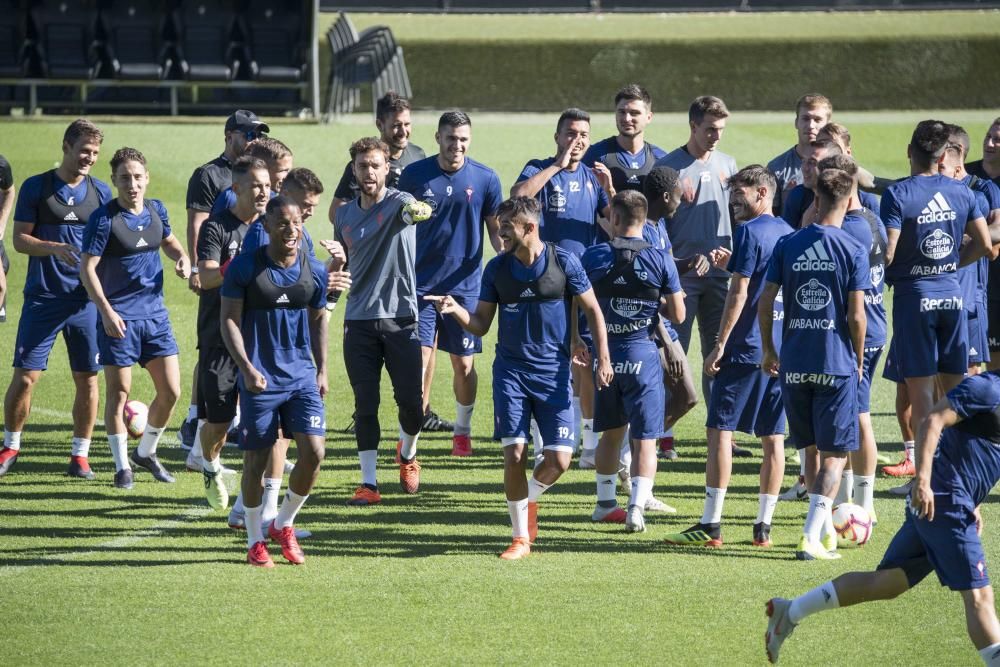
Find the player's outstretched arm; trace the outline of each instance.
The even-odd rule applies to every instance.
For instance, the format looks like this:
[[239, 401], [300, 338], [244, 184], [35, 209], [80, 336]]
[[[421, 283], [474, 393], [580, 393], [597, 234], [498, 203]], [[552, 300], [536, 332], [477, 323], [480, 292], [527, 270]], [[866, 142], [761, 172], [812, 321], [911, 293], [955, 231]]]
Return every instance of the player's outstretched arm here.
[[104, 330], [111, 338], [124, 338], [126, 327], [125, 323], [112, 307], [106, 296], [95, 269], [102, 257], [83, 253], [80, 266], [80, 278], [90, 299], [96, 306], [101, 317]]
[[185, 280], [189, 277], [191, 268], [190, 259], [181, 244], [173, 234], [162, 240], [161, 247], [165, 255], [175, 262], [175, 272], [177, 276]]
[[932, 521], [934, 516], [934, 497], [930, 483], [934, 454], [943, 430], [958, 423], [962, 419], [952, 407], [948, 398], [944, 397], [935, 404], [930, 413], [918, 426], [916, 445], [914, 452], [916, 473], [910, 504], [914, 512], [921, 517], [926, 517], [928, 521]]
[[244, 377], [245, 384], [248, 390], [254, 393], [259, 393], [265, 389], [267, 385], [266, 379], [252, 365], [246, 353], [243, 336], [240, 327], [243, 309], [243, 299], [234, 299], [222, 295], [220, 311], [220, 330], [225, 345]]
[[325, 308], [317, 309], [309, 308], [308, 312], [311, 350], [317, 370], [317, 384], [321, 397], [325, 398], [329, 388], [326, 369], [328, 348], [328, 321]]
[[455, 318], [463, 329], [477, 336], [484, 336], [490, 329], [497, 310], [497, 304], [483, 300], [478, 301], [476, 311], [471, 313], [461, 306], [449, 295], [442, 296], [436, 295], [428, 295], [423, 298], [434, 304], [438, 312], [445, 315], [450, 315]]
[[773, 342], [773, 311], [775, 299], [780, 288], [778, 284], [767, 281], [765, 285], [758, 304], [758, 320], [762, 342], [762, 358], [761, 369], [772, 376], [777, 376], [779, 367], [779, 361]]
[[[583, 311], [588, 323], [594, 343], [594, 352], [596, 356], [597, 366], [595, 377], [595, 385], [599, 389], [609, 386], [614, 376], [607, 341], [607, 332], [603, 315], [596, 298], [593, 288], [591, 288], [573, 298], [578, 308]], [[572, 321], [578, 321], [575, 316]]]

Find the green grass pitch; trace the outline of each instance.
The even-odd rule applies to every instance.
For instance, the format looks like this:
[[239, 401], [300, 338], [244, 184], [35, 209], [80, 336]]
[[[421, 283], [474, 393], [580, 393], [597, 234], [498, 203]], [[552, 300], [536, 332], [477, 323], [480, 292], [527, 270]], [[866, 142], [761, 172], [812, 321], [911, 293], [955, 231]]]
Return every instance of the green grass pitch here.
[[[59, 342], [38, 388], [18, 467], [0, 482], [0, 649], [4, 664], [562, 664], [632, 662], [643, 664], [762, 664], [765, 602], [769, 596], [796, 594], [846, 570], [874, 568], [903, 515], [903, 503], [885, 493], [894, 481], [879, 477], [875, 501], [880, 521], [870, 545], [831, 563], [796, 563], [791, 557], [807, 505], [780, 502], [775, 518], [773, 550], [752, 549], [750, 529], [756, 510], [759, 445], [743, 436], [757, 458], [737, 461], [726, 509], [725, 549], [717, 552], [666, 548], [660, 537], [699, 519], [704, 487], [704, 408], [699, 406], [677, 429], [681, 459], [660, 466], [655, 494], [680, 508], [678, 516], [650, 516], [648, 533], [636, 535], [590, 524], [594, 473], [573, 468], [541, 501], [540, 540], [529, 560], [507, 564], [495, 556], [510, 541], [498, 447], [491, 441], [490, 369], [493, 335], [478, 362], [480, 391], [473, 431], [475, 457], [453, 460], [447, 433], [421, 437], [422, 485], [419, 496], [402, 495], [390, 461], [395, 424], [390, 391], [383, 391], [382, 506], [359, 511], [343, 504], [359, 478], [352, 438], [340, 432], [351, 415], [352, 398], [342, 364], [338, 309], [331, 331], [328, 455], [319, 483], [298, 522], [313, 531], [302, 568], [282, 563], [268, 573], [244, 565], [245, 543], [204, 501], [201, 476], [182, 471], [184, 456], [173, 436], [186, 408], [194, 348], [196, 301], [180, 280], [167, 275], [167, 302], [179, 342], [185, 389], [160, 454], [179, 482], [163, 486], [140, 472], [133, 492], [112, 490], [113, 467], [101, 427], [96, 430], [91, 459], [99, 478], [90, 484], [62, 477], [69, 453], [71, 389], [63, 345]], [[931, 579], [896, 604], [880, 603], [809, 618], [782, 652], [787, 664], [975, 664], [978, 659], [965, 635], [961, 602]], [[211, 123], [107, 122], [103, 155], [93, 174], [107, 179], [110, 154], [121, 145], [135, 146], [147, 153], [151, 174], [149, 196], [164, 199], [180, 237], [184, 232], [184, 186], [192, 170], [222, 149], [222, 119]], [[860, 161], [880, 175], [904, 175], [906, 142], [917, 118], [933, 116], [963, 124], [977, 143], [994, 115], [987, 112], [837, 114], [852, 129]], [[556, 114], [524, 116], [476, 114], [471, 155], [496, 168], [506, 189], [527, 159], [550, 155]], [[353, 139], [374, 131], [369, 118], [349, 118], [339, 125], [317, 126], [272, 121], [273, 133], [294, 149], [296, 164], [311, 167], [325, 180], [327, 205]], [[720, 147], [743, 165], [767, 160], [793, 144], [792, 115], [735, 114]], [[3, 123], [0, 150], [13, 164], [17, 181], [54, 165], [65, 120]], [[8, 322], [0, 326], [0, 384], [8, 383], [26, 261], [12, 252]], [[892, 385], [880, 380], [874, 391], [874, 422], [881, 447], [899, 451]], [[659, 114], [648, 138], [669, 150], [686, 140], [686, 123], [677, 114]], [[440, 357], [432, 404], [445, 416], [453, 414], [449, 363]], [[1000, 512], [991, 501], [984, 509], [987, 554], [1000, 553]], [[433, 154], [433, 115], [416, 116], [414, 141]], [[607, 113], [594, 118], [594, 139], [613, 133], [613, 119]], [[148, 403], [152, 385], [137, 370], [133, 396]], [[324, 211], [308, 224], [317, 238], [330, 237]], [[237, 466], [237, 451], [226, 449], [223, 460]], [[700, 375], [697, 344], [690, 355]]]

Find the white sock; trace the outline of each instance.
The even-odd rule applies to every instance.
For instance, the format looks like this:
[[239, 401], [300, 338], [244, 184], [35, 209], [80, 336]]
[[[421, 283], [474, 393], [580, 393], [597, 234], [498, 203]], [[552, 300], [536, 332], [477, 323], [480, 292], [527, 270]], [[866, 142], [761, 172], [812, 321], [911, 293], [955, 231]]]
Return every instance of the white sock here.
[[202, 430], [207, 420], [197, 419], [195, 438], [194, 439], [194, 445], [192, 448], [193, 450], [195, 446], [201, 449], [201, 436]]
[[915, 441], [906, 441], [903, 443], [904, 447], [905, 459], [908, 461], [914, 461], [914, 455]]
[[583, 433], [583, 415], [581, 409], [580, 396], [573, 396], [572, 401], [574, 424], [577, 433]]
[[258, 506], [256, 507], [245, 507], [245, 521], [247, 533], [247, 540], [248, 548], [252, 547], [256, 542], [264, 541], [262, 512], [264, 507]]
[[198, 412], [196, 404], [191, 404], [188, 411], [186, 420], [193, 420], [197, 418], [197, 412]]
[[833, 535], [836, 539], [836, 532], [833, 524], [832, 515], [832, 507], [835, 505], [831, 503], [830, 508], [826, 511], [821, 533], [823, 537], [830, 535]]
[[515, 501], [507, 501], [511, 521], [513, 538], [528, 538], [528, 498]]
[[978, 651], [984, 663], [988, 667], [1000, 667], [1000, 642], [986, 647]]
[[805, 450], [799, 450], [800, 458], [800, 471], [799, 476], [804, 478], [805, 474]]
[[111, 453], [115, 464], [116, 472], [126, 469], [131, 469], [128, 459], [127, 452], [128, 438], [127, 434], [109, 434], [108, 437]]
[[294, 492], [289, 488], [286, 492], [285, 496], [274, 522], [275, 528], [279, 530], [293, 525], [296, 516], [299, 511], [307, 500], [308, 495], [300, 495]]
[[278, 512], [278, 499], [280, 492], [282, 478], [264, 478], [263, 482], [262, 519], [265, 524], [274, 519]]
[[365, 450], [358, 452], [359, 456], [362, 480], [362, 484], [370, 485], [377, 488], [376, 474], [377, 450]]
[[778, 495], [759, 493], [759, 505], [757, 517], [755, 523], [760, 523], [771, 524], [778, 499]]
[[13, 432], [4, 430], [4, 446], [15, 451], [19, 451], [21, 446], [21, 438], [22, 432]]
[[861, 475], [855, 475], [853, 493], [854, 502], [862, 507], [867, 511], [873, 511], [874, 475], [867, 476]]
[[236, 500], [233, 505], [232, 512], [238, 514], [245, 513], [245, 506], [243, 500], [243, 493], [241, 488], [237, 496]]
[[73, 437], [72, 440], [71, 456], [86, 458], [89, 456], [89, 450], [92, 440], [83, 438]]
[[532, 476], [528, 481], [529, 491], [528, 502], [537, 502], [540, 496], [551, 487], [551, 485], [547, 485], [540, 482]]
[[647, 477], [633, 476], [631, 479], [631, 490], [629, 502], [630, 507], [634, 505], [644, 508], [647, 501], [652, 495], [653, 479]]
[[157, 427], [147, 424], [138, 446], [137, 451], [138, 455], [144, 457], [155, 455], [158, 442], [165, 429], [164, 427]]
[[620, 450], [619, 465], [627, 469], [630, 469], [632, 461], [632, 456], [631, 447], [624, 444]]
[[611, 475], [596, 473], [597, 497], [598, 503], [605, 502], [616, 502], [617, 480], [617, 474], [609, 474]]
[[221, 459], [218, 456], [216, 459], [212, 460], [205, 458], [202, 459], [202, 467], [206, 472], [210, 472], [218, 474], [222, 471]]
[[721, 519], [724, 501], [727, 489], [721, 488], [706, 487], [706, 495], [703, 514], [700, 522], [704, 524], [712, 524], [721, 523]]
[[400, 427], [400, 439], [402, 444], [400, 452], [401, 459], [410, 460], [415, 459], [417, 448], [417, 442], [419, 434], [410, 435], [406, 433]]
[[792, 600], [789, 610], [789, 620], [797, 625], [805, 617], [820, 611], [838, 608], [839, 602], [836, 591], [832, 581], [828, 581], [823, 584]]
[[474, 405], [466, 405], [456, 402], [456, 419], [453, 431], [454, 435], [469, 435], [471, 432], [471, 421], [474, 409]]
[[827, 516], [829, 516], [832, 505], [832, 499], [818, 494], [809, 493], [809, 509], [805, 522], [803, 532], [809, 542], [818, 544]]
[[844, 503], [851, 502], [851, 493], [853, 492], [854, 482], [854, 475], [852, 470], [843, 470], [841, 481], [834, 503], [835, 506]]
[[538, 425], [535, 419], [531, 418], [531, 432], [533, 444], [533, 452], [536, 459], [541, 457], [543, 454], [544, 443], [540, 433]]
[[588, 452], [592, 452], [598, 447], [599, 434], [594, 432], [593, 427], [593, 419], [582, 419], [582, 449]]

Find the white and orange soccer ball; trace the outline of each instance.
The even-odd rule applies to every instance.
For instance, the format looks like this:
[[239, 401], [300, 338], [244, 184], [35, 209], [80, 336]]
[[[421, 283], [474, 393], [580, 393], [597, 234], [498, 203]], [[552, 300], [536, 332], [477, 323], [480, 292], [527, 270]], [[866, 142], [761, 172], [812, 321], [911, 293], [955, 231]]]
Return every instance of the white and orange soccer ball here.
[[141, 438], [147, 424], [148, 414], [148, 406], [139, 400], [128, 400], [123, 409], [123, 418], [128, 434], [133, 438]]
[[840, 545], [848, 545], [861, 546], [867, 543], [873, 532], [873, 522], [869, 513], [861, 506], [851, 503], [841, 503], [833, 508], [832, 520], [834, 528], [838, 535], [838, 541]]

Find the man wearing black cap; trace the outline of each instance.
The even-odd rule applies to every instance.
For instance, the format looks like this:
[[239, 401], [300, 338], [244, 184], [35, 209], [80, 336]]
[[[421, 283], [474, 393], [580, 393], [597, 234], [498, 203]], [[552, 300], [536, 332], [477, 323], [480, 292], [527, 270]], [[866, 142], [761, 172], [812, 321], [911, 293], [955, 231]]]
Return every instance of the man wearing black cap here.
[[[190, 257], [196, 257], [197, 244], [200, 227], [209, 216], [214, 202], [220, 192], [230, 187], [232, 183], [232, 165], [243, 153], [247, 143], [269, 132], [269, 126], [258, 118], [252, 111], [239, 109], [227, 118], [224, 129], [225, 147], [223, 154], [196, 169], [189, 180], [186, 197], [188, 222], [187, 231], [188, 252]], [[194, 370], [193, 390], [188, 414], [178, 435], [182, 445], [189, 447], [194, 443], [197, 424], [197, 398], [196, 391], [198, 370]], [[197, 268], [192, 267], [189, 284], [191, 290], [197, 294], [200, 289], [200, 280]]]

